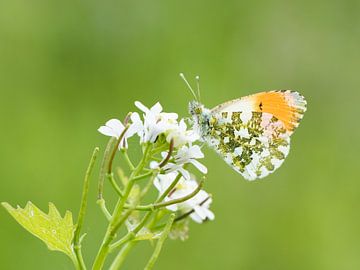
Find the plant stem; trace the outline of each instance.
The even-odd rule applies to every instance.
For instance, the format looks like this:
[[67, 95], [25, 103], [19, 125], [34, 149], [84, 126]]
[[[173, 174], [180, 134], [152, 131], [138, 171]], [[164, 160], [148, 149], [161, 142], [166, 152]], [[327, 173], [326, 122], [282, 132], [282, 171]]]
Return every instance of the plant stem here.
[[130, 241], [122, 248], [114, 260], [112, 264], [109, 269], [110, 270], [115, 270], [120, 269], [120, 268], [124, 262], [128, 254], [135, 245], [138, 242], [134, 241]]
[[[137, 166], [131, 174], [129, 181], [126, 186], [123, 195], [123, 197], [119, 199], [114, 210], [104, 238], [101, 246], [95, 259], [93, 266], [93, 270], [102, 269], [106, 258], [109, 252], [109, 248], [112, 241], [115, 237], [117, 231], [122, 223], [126, 220], [125, 215], [121, 215], [125, 204], [129, 196], [133, 186], [136, 183], [132, 180], [138, 176], [147, 163], [151, 149], [152, 145], [150, 144], [146, 144], [144, 152], [143, 157]], [[109, 163], [109, 169], [111, 170], [112, 159], [116, 156], [113, 154]], [[128, 216], [134, 210], [132, 209], [127, 210]], [[119, 142], [122, 140], [120, 135]]]
[[[152, 211], [156, 209], [183, 202], [193, 197], [202, 189], [203, 183], [205, 181], [201, 181], [196, 189], [187, 195], [180, 198], [175, 199], [147, 205], [141, 205], [134, 207], [135, 210], [144, 211]], [[132, 206], [126, 205], [125, 204], [124, 208], [129, 208]]]
[[103, 158], [101, 163], [99, 180], [98, 185], [98, 198], [99, 200], [103, 198], [103, 187], [105, 179], [107, 172], [108, 165], [110, 157], [111, 151], [116, 140], [116, 138], [112, 137], [109, 141], [105, 149]]
[[159, 168], [161, 168], [165, 166], [167, 164], [171, 157], [174, 147], [174, 141], [172, 138], [169, 145], [169, 150], [167, 155], [163, 161], [159, 164]]
[[82, 269], [86, 269], [86, 267], [82, 256], [80, 239], [80, 235], [81, 231], [84, 221], [85, 216], [88, 197], [89, 183], [89, 179], [96, 160], [99, 149], [97, 146], [94, 150], [84, 178], [83, 190], [80, 208], [78, 218], [77, 225], [74, 234], [74, 250], [79, 264], [79, 268]]
[[131, 125], [127, 124], [122, 132], [119, 137], [116, 144], [116, 147], [114, 147], [109, 160], [107, 173], [110, 174], [111, 174], [112, 170], [112, 164], [118, 148], [121, 142], [130, 126]]
[[122, 149], [121, 151], [124, 157], [124, 158], [130, 169], [130, 170], [134, 170], [135, 167], [134, 166], [127, 153], [127, 150], [126, 149]]
[[116, 182], [116, 181], [114, 177], [113, 173], [109, 174], [107, 174], [107, 178], [108, 178], [112, 186], [118, 195], [119, 197], [123, 197], [123, 196], [122, 192], [120, 188]]
[[104, 199], [99, 199], [97, 202], [97, 203], [100, 207], [100, 208], [107, 219], [109, 221], [110, 221], [112, 217], [110, 213], [106, 207], [106, 204]]
[[156, 246], [152, 255], [148, 263], [144, 269], [145, 270], [151, 270], [154, 266], [155, 263], [158, 258], [161, 251], [163, 245], [169, 233], [170, 233], [171, 227], [173, 223], [175, 218], [175, 213], [171, 214], [167, 223], [162, 233], [160, 238], [157, 242]]
[[145, 174], [139, 175], [133, 178], [132, 177], [132, 181], [134, 181], [134, 182], [148, 177], [152, 175], [153, 173], [154, 175], [154, 171], [150, 171], [146, 173]]
[[[184, 219], [196, 211], [193, 209], [191, 210], [190, 211], [183, 214], [175, 218], [174, 223], [178, 222]], [[167, 225], [165, 224], [162, 224], [158, 225], [152, 228], [153, 229], [157, 230], [161, 229]], [[211, 194], [199, 204], [201, 206], [202, 205], [211, 198]]]
[[[145, 224], [150, 217], [154, 211], [150, 211], [146, 213], [141, 221], [133, 230], [128, 232], [125, 236], [110, 246], [110, 251], [111, 251], [121, 246], [131, 240], [132, 240]], [[155, 203], [159, 203], [162, 202], [169, 192], [171, 192], [176, 185], [179, 181], [182, 175], [181, 176], [180, 172], [171, 184], [155, 202]]]

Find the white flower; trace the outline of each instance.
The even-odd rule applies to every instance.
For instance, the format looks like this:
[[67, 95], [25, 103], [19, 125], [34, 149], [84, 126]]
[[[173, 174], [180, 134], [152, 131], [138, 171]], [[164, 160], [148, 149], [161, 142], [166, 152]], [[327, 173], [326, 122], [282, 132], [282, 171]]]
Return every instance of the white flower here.
[[[107, 121], [105, 125], [106, 126], [102, 126], [97, 130], [104, 135], [112, 137], [119, 139], [125, 128], [125, 127], [121, 122], [120, 120], [116, 119], [112, 119], [108, 121]], [[131, 129], [131, 125], [128, 130], [125, 133], [122, 140], [119, 145], [119, 148], [127, 148], [127, 139], [135, 134], [136, 133], [132, 130]]]
[[[141, 142], [155, 142], [156, 138], [161, 134], [169, 130], [176, 128], [178, 115], [175, 113], [162, 113], [162, 106], [158, 103], [157, 103], [149, 109], [137, 100], [134, 105], [144, 112], [144, 120], [143, 124], [142, 129], [137, 131], [137, 133], [140, 137]], [[139, 116], [135, 113], [133, 117], [135, 121], [137, 126], [140, 127], [140, 123], [141, 121]]]
[[199, 137], [197, 133], [192, 130], [187, 130], [187, 126], [184, 120], [185, 119], [181, 119], [179, 123], [175, 128], [168, 131], [167, 134], [166, 140], [170, 143], [171, 140], [175, 141], [174, 142], [174, 147], [179, 147], [189, 143], [191, 143], [199, 139]]
[[187, 146], [182, 146], [175, 155], [174, 157], [175, 161], [175, 164], [170, 162], [165, 165], [163, 169], [167, 172], [171, 172], [178, 171], [187, 179], [191, 178], [189, 172], [184, 169], [183, 165], [190, 163], [194, 165], [198, 170], [204, 174], [208, 173], [207, 172], [207, 168], [203, 164], [196, 160], [197, 159], [205, 157], [198, 145], [190, 145], [189, 147]]
[[[213, 213], [209, 208], [212, 200], [208, 193], [201, 189], [195, 196], [185, 201], [180, 203], [167, 206], [166, 208], [172, 211], [179, 211], [182, 213], [187, 213], [193, 211], [190, 216], [194, 221], [198, 223], [202, 223], [205, 219], [213, 220], [215, 217]], [[169, 194], [164, 200], [167, 201], [175, 199], [182, 198], [190, 194], [198, 187], [198, 183], [194, 179], [186, 180], [183, 178], [181, 178], [173, 190]], [[169, 173], [164, 175], [158, 175], [154, 182], [155, 187], [159, 190], [161, 195], [170, 185], [175, 179], [177, 175], [176, 173]]]

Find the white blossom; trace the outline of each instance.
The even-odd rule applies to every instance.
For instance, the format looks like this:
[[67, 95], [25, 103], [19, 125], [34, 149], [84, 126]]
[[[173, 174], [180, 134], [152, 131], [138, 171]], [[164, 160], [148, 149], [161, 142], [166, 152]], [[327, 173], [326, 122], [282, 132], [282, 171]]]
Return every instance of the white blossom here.
[[[214, 214], [209, 208], [212, 200], [209, 194], [203, 190], [200, 190], [195, 196], [185, 201], [180, 203], [167, 206], [166, 208], [172, 211], [179, 211], [183, 213], [193, 212], [189, 216], [197, 223], [201, 223], [207, 219], [212, 220], [215, 218]], [[165, 199], [165, 201], [182, 198], [190, 194], [198, 187], [198, 183], [192, 178], [189, 180], [187, 180], [182, 177], [174, 188]], [[176, 173], [169, 173], [167, 174], [158, 175], [154, 182], [155, 187], [158, 189], [161, 195], [171, 184], [175, 179], [177, 175]]]
[[[112, 119], [108, 121], [107, 121], [104, 126], [102, 126], [97, 130], [104, 135], [112, 137], [119, 139], [125, 128], [125, 127], [120, 120], [116, 119]], [[134, 135], [135, 134], [134, 129], [131, 129], [131, 125], [128, 130], [125, 133], [119, 145], [119, 148], [127, 148], [127, 139]]]
[[[175, 113], [162, 113], [162, 106], [158, 103], [157, 103], [149, 109], [140, 102], [136, 100], [135, 104], [138, 108], [144, 112], [144, 119], [143, 123], [142, 128], [137, 131], [137, 133], [140, 137], [141, 143], [145, 142], [149, 142], [153, 143], [159, 135], [166, 132], [167, 130], [176, 129], [178, 115]], [[141, 120], [137, 113], [134, 113], [133, 120], [136, 126], [140, 127], [140, 122]]]
[[174, 157], [174, 163], [170, 162], [168, 163], [164, 166], [164, 170], [168, 172], [178, 171], [179, 172], [187, 179], [189, 179], [189, 174], [183, 167], [184, 164], [190, 163], [194, 165], [198, 170], [204, 174], [208, 173], [207, 172], [207, 168], [203, 164], [196, 160], [204, 157], [204, 155], [198, 145], [191, 145], [189, 146], [183, 145], [177, 152]]
[[178, 125], [172, 129], [170, 129], [167, 133], [167, 135], [166, 140], [170, 143], [171, 140], [175, 141], [174, 142], [174, 147], [179, 147], [184, 145], [190, 143], [194, 142], [199, 139], [199, 137], [197, 133], [192, 130], [187, 130], [187, 126], [184, 119], [181, 119]]

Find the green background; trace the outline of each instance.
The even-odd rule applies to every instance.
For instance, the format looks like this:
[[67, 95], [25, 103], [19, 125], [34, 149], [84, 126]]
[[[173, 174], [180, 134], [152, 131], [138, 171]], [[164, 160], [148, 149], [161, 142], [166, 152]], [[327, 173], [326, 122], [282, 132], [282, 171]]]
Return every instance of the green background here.
[[[216, 215], [215, 221], [200, 225], [192, 223], [188, 242], [167, 241], [155, 269], [218, 269], [275, 270], [284, 269], [345, 270], [360, 269], [360, 181], [359, 166], [360, 30], [360, 2], [343, 0], [208, 1], [71, 1], [9, 0], [0, 2], [0, 98], [1, 142], [0, 200], [23, 206], [29, 199], [45, 211], [50, 200], [63, 212], [68, 208], [76, 215], [79, 205], [83, 175], [94, 145], [104, 149], [107, 139], [96, 131], [98, 127], [112, 117], [122, 118], [129, 110], [134, 110], [133, 101], [138, 100], [149, 106], [160, 100], [166, 111], [178, 112], [182, 116], [187, 116], [187, 103], [192, 98], [177, 73], [184, 72], [194, 84], [194, 75], [201, 75], [202, 100], [208, 108], [225, 101], [262, 90], [293, 89], [300, 91], [308, 100], [308, 110], [297, 132], [293, 135], [291, 152], [284, 165], [274, 174], [261, 181], [248, 182], [230, 168], [210, 149], [205, 150], [206, 158], [203, 162], [210, 168], [205, 189], [214, 197], [212, 208]], [[71, 261], [60, 253], [47, 251], [45, 245], [22, 229], [4, 210], [0, 208], [1, 269], [71, 269]], [[88, 233], [83, 247], [87, 263], [95, 255], [105, 229], [105, 221], [96, 205], [96, 182], [93, 178], [89, 209], [85, 229]], [[142, 269], [151, 253], [151, 245], [143, 243], [132, 252], [124, 269]]]

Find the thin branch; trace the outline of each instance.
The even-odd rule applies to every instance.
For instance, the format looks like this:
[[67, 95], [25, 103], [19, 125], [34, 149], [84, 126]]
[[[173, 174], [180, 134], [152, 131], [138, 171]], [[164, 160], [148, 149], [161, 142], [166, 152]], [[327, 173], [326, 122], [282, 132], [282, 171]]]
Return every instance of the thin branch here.
[[118, 195], [119, 197], [123, 197], [123, 194], [120, 188], [117, 184], [115, 179], [113, 173], [109, 174], [107, 174], [107, 178], [108, 178], [112, 186]]
[[133, 241], [129, 242], [120, 250], [120, 251], [111, 265], [109, 269], [110, 270], [115, 270], [120, 269], [120, 268], [123, 264], [128, 254], [137, 242]]
[[[153, 213], [153, 211], [148, 211], [140, 222], [133, 230], [128, 232], [125, 236], [116, 242], [111, 245], [110, 246], [110, 252], [128, 242], [132, 240], [145, 224], [151, 216]], [[159, 203], [163, 201], [163, 200], [167, 195], [176, 185], [179, 181], [182, 175], [179, 173], [171, 184], [155, 202], [155, 203]]]
[[105, 200], [103, 199], [99, 199], [97, 202], [97, 203], [100, 207], [100, 208], [107, 219], [109, 221], [110, 221], [112, 217], [110, 213], [106, 207]]
[[137, 176], [133, 178], [132, 177], [132, 181], [136, 182], [137, 181], [148, 177], [152, 175], [153, 173], [154, 175], [154, 171], [152, 171], [154, 170], [150, 171], [144, 174]]
[[[139, 174], [145, 166], [147, 164], [150, 153], [152, 146], [151, 144], [146, 144], [143, 157], [135, 169], [131, 174], [128, 182], [124, 190], [123, 197], [119, 199], [117, 203], [113, 212], [112, 218], [108, 225], [103, 242], [98, 251], [97, 255], [93, 264], [93, 270], [101, 270], [107, 257], [110, 250], [110, 245], [116, 235], [117, 231], [134, 209], [128, 209], [123, 215], [122, 213], [123, 207], [125, 204], [135, 183], [132, 179], [139, 175]], [[142, 228], [144, 224], [140, 223], [138, 230]]]
[[171, 157], [174, 147], [174, 141], [175, 140], [171, 139], [169, 147], [169, 150], [166, 157], [165, 158], [159, 165], [159, 168], [161, 168], [165, 166], [167, 164]]
[[[192, 210], [177, 217], [176, 217], [174, 222], [177, 222], [185, 218], [191, 214], [195, 212], [195, 211], [193, 208]], [[205, 199], [199, 204], [201, 206], [212, 197], [210, 193], [209, 196]]]
[[77, 223], [77, 225], [74, 234], [74, 248], [78, 262], [79, 260], [80, 269], [86, 269], [86, 267], [82, 256], [81, 249], [80, 235], [81, 231], [84, 221], [86, 211], [88, 196], [89, 186], [89, 182], [90, 176], [92, 171], [99, 151], [99, 147], [96, 147], [93, 152], [91, 159], [86, 172], [84, 180], [82, 197], [80, 207]]
[[99, 179], [98, 186], [98, 199], [102, 199], [103, 195], [103, 188], [105, 179], [107, 172], [108, 163], [110, 158], [111, 151], [116, 140], [116, 138], [112, 137], [109, 141], [105, 149], [103, 158], [101, 163]]
[[161, 251], [163, 245], [169, 234], [173, 223], [175, 218], [175, 214], [171, 214], [167, 223], [162, 233], [160, 238], [157, 242], [156, 246], [152, 255], [148, 263], [144, 269], [145, 270], [149, 270], [153, 269], [154, 266], [156, 261], [158, 258]]
[[[152, 211], [159, 208], [165, 207], [171, 205], [180, 203], [188, 200], [193, 197], [201, 190], [203, 186], [204, 180], [202, 180], [194, 191], [183, 197], [167, 201], [165, 201], [153, 204], [146, 205], [140, 206], [142, 205], [137, 206], [134, 208], [135, 210], [146, 211]], [[130, 206], [129, 205], [125, 205], [124, 208], [130, 208]]]
[[116, 144], [116, 147], [114, 147], [111, 155], [109, 160], [107, 172], [109, 175], [112, 171], [112, 164], [118, 148], [121, 142], [130, 126], [131, 125], [127, 124], [122, 132], [119, 137]]
[[[183, 214], [175, 218], [174, 223], [178, 222], [184, 219], [196, 211], [193, 209], [191, 210], [190, 211]], [[164, 227], [165, 226], [167, 225], [165, 224], [161, 224], [159, 225], [158, 225], [152, 228], [154, 230], [158, 230]], [[211, 198], [211, 195], [210, 195], [199, 204], [200, 206], [202, 205]]]
[[129, 157], [126, 149], [122, 149], [121, 152], [122, 153], [124, 158], [130, 169], [130, 170], [134, 170], [135, 167], [130, 159], [130, 157]]

